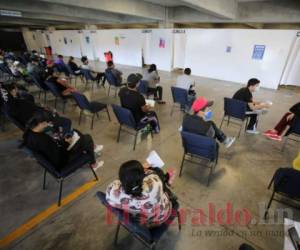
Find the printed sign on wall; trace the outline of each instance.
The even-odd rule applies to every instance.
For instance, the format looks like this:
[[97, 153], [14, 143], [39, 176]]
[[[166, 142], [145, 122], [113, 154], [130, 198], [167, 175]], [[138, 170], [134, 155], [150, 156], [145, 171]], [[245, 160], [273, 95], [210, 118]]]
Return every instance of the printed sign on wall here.
[[87, 44], [91, 43], [90, 42], [90, 38], [91, 37], [87, 36], [85, 38]]
[[162, 38], [160, 38], [159, 41], [159, 48], [165, 48], [165, 40]]
[[252, 59], [258, 60], [262, 60], [264, 55], [265, 49], [266, 46], [264, 45], [254, 45], [253, 53], [252, 55]]
[[119, 46], [120, 45], [120, 41], [118, 36], [115, 36], [114, 41], [116, 46]]
[[226, 49], [226, 53], [231, 53], [232, 47], [231, 46], [227, 46]]

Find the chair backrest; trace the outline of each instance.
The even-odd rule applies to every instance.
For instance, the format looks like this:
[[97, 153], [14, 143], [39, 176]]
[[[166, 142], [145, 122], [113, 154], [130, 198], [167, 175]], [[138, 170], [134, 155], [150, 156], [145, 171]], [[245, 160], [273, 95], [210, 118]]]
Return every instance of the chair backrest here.
[[295, 115], [295, 119], [294, 119], [290, 128], [290, 131], [288, 132], [296, 134], [300, 136], [300, 118], [296, 116]]
[[131, 111], [118, 105], [112, 104], [112, 107], [115, 114], [119, 123], [122, 125], [125, 125], [131, 128], [136, 129], [137, 129], [137, 125], [135, 120], [133, 116]]
[[139, 93], [143, 95], [147, 95], [148, 93], [148, 82], [144, 80], [140, 80], [139, 85], [138, 83], [138, 87], [137, 89]]
[[246, 118], [247, 104], [247, 103], [242, 101], [231, 98], [224, 97], [224, 113], [227, 117], [228, 116], [238, 119], [243, 120]]
[[217, 145], [215, 139], [210, 137], [195, 134], [183, 131], [181, 133], [182, 138], [182, 142], [184, 149], [185, 153], [189, 153], [195, 155], [205, 158], [209, 159], [211, 161], [215, 160], [217, 156]]
[[39, 76], [33, 73], [30, 73], [29, 75], [33, 81], [36, 86], [41, 89], [45, 91], [48, 91], [49, 89], [45, 83], [43, 82]]
[[60, 72], [65, 73], [68, 77], [70, 74], [70, 73], [68, 69], [66, 64], [64, 63], [57, 63], [59, 64], [55, 64], [54, 67]]
[[18, 127], [21, 131], [25, 131], [26, 127], [25, 128], [25, 124], [23, 124], [20, 122], [14, 117], [10, 114], [9, 109], [7, 106], [8, 105], [3, 105], [3, 108], [2, 106], [1, 110], [9, 121], [10, 121]]
[[48, 87], [50, 91], [55, 97], [64, 98], [61, 93], [58, 89], [54, 82], [48, 81], [46, 79], [45, 83], [47, 87]]
[[96, 194], [99, 199], [104, 206], [115, 215], [120, 223], [127, 228], [130, 233], [138, 235], [144, 240], [149, 243], [152, 242], [152, 236], [150, 231], [147, 227], [142, 225], [138, 222], [134, 221], [131, 216], [126, 216], [123, 210], [115, 208], [109, 205], [109, 203], [107, 202], [105, 193], [98, 191]]
[[72, 92], [71, 94], [79, 107], [81, 108], [79, 109], [86, 110], [90, 110], [90, 103], [86, 97], [86, 96], [78, 92]]
[[80, 71], [84, 77], [87, 81], [89, 80], [93, 80], [93, 76], [91, 74], [90, 70], [86, 69], [80, 69]]
[[117, 86], [118, 84], [118, 83], [117, 79], [111, 71], [110, 69], [106, 69], [105, 72], [106, 80], [108, 81], [109, 85]]
[[74, 71], [72, 69], [69, 64], [65, 64], [66, 68], [68, 71], [70, 75], [75, 75]]
[[187, 105], [188, 103], [188, 93], [186, 89], [179, 88], [177, 87], [173, 87], [172, 85], [171, 89], [173, 100], [174, 103], [178, 103], [182, 105]]

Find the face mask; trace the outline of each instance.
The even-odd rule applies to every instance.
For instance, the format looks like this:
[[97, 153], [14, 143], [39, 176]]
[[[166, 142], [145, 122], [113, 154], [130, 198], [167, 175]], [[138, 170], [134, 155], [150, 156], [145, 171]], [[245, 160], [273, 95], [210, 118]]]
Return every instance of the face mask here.
[[255, 88], [255, 92], [258, 92], [260, 89], [260, 85], [259, 85]]
[[206, 112], [204, 118], [206, 121], [212, 120], [211, 119], [213, 114], [214, 113], [210, 110]]

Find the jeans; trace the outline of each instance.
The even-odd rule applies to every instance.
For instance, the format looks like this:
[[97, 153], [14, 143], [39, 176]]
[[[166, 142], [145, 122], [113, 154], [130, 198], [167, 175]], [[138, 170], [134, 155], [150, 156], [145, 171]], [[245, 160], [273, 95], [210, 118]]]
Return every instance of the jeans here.
[[219, 142], [223, 143], [226, 139], [227, 137], [223, 132], [223, 131], [219, 129], [213, 121], [208, 121], [208, 122], [211, 126], [213, 129], [215, 133], [214, 138], [216, 138]]
[[156, 98], [157, 100], [157, 95], [158, 93], [158, 100], [162, 100], [163, 90], [164, 89], [160, 86], [155, 87], [157, 88], [152, 88], [148, 87], [148, 91], [154, 94], [154, 98]]
[[286, 128], [287, 126], [291, 126], [292, 123], [294, 119], [292, 119], [288, 121], [287, 120], [287, 116], [291, 114], [291, 112], [287, 112], [281, 119], [275, 127], [274, 129], [279, 133], [276, 134], [281, 135], [282, 135], [282, 134]]
[[252, 114], [248, 115], [245, 115], [250, 118], [250, 120], [247, 127], [247, 130], [253, 130], [255, 125], [256, 125], [257, 121], [257, 114]]

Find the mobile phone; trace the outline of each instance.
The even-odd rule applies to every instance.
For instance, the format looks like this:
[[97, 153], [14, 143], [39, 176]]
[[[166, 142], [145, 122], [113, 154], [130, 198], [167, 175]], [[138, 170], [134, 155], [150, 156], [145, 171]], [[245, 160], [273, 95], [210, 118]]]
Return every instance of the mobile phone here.
[[288, 232], [292, 242], [295, 248], [295, 250], [299, 250], [300, 248], [300, 239], [295, 227], [291, 227], [293, 228], [288, 229]]

